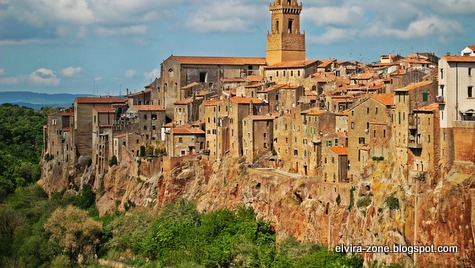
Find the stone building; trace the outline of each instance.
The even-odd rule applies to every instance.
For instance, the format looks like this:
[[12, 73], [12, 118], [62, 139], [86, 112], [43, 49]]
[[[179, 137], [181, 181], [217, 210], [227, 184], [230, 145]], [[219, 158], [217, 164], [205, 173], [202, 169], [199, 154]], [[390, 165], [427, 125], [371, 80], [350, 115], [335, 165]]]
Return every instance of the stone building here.
[[255, 115], [264, 114], [268, 112], [267, 108], [261, 100], [257, 98], [239, 97], [231, 97], [228, 101], [229, 112], [228, 114], [229, 118], [230, 140], [230, 151], [233, 156], [237, 157], [243, 155], [242, 138], [242, 120], [246, 117], [250, 115]]
[[269, 115], [250, 115], [242, 120], [243, 128], [243, 134], [242, 139], [244, 155], [246, 156], [246, 162], [250, 164], [254, 163], [261, 156], [267, 152], [271, 152], [273, 149], [273, 121], [275, 118], [275, 116]]
[[[222, 79], [229, 78], [242, 78], [249, 75], [260, 74], [262, 68], [266, 63], [265, 58], [226, 57], [211, 57], [189, 56], [174, 56], [172, 55], [161, 64], [161, 72], [159, 101], [160, 105], [170, 110], [175, 102], [190, 97], [186, 94], [187, 86], [192, 85], [196, 87], [199, 82], [201, 90], [214, 91], [221, 90], [223, 85]], [[183, 88], [184, 92], [180, 93]]]
[[74, 159], [80, 156], [92, 156], [92, 150], [93, 144], [92, 142], [93, 118], [92, 116], [94, 108], [111, 108], [113, 104], [126, 104], [126, 101], [124, 99], [115, 97], [76, 97], [74, 104], [74, 138], [75, 153], [76, 155]]
[[[475, 56], [444, 56], [439, 61], [439, 86], [437, 100], [440, 110], [441, 144], [441, 154], [444, 172], [447, 172], [455, 161], [457, 164], [472, 163], [472, 171], [475, 160], [475, 139], [475, 99]], [[462, 53], [468, 53], [466, 49]]]
[[62, 111], [53, 113], [48, 115], [47, 124], [44, 128], [43, 132], [44, 134], [44, 155], [48, 154], [50, 158], [51, 157], [57, 158], [59, 160], [67, 162], [74, 157], [73, 142], [72, 136], [73, 124], [74, 120], [73, 119], [74, 114], [71, 109], [67, 109]]
[[114, 125], [116, 123], [117, 119], [116, 111], [111, 107], [106, 108], [102, 107], [98, 107], [93, 109], [92, 114], [93, 119], [92, 132], [92, 162], [96, 167], [96, 171], [101, 172], [107, 169], [109, 159], [112, 157], [113, 152], [113, 148], [111, 143], [113, 139], [113, 135]]
[[220, 148], [223, 143], [225, 139], [223, 135], [223, 118], [227, 116], [228, 108], [223, 101], [219, 100], [207, 100], [203, 102], [205, 106], [204, 111], [204, 115], [206, 138], [206, 145], [205, 150], [210, 159], [213, 160], [219, 159], [222, 155]]
[[304, 84], [304, 80], [312, 74], [314, 74], [317, 70], [318, 65], [319, 61], [315, 60], [302, 60], [298, 61], [286, 61], [267, 66], [265, 69], [265, 76], [267, 81], [272, 81], [281, 84], [295, 85], [295, 86]]
[[130, 107], [136, 105], [150, 105], [152, 101], [151, 94], [152, 91], [151, 88], [146, 88], [145, 90], [138, 92], [132, 93], [128, 93], [126, 97], [128, 102], [128, 106]]
[[298, 102], [300, 99], [304, 94], [304, 88], [301, 86], [293, 86], [288, 85], [281, 87], [279, 90], [279, 95], [280, 103], [279, 101], [278, 111], [287, 112], [289, 112], [298, 105]]
[[174, 120], [175, 124], [179, 125], [186, 124], [190, 124], [200, 119], [200, 115], [203, 115], [203, 107], [201, 106], [203, 102], [202, 96], [197, 98], [189, 98], [174, 102]]
[[[416, 177], [426, 172], [437, 176], [430, 176], [433, 178], [439, 178], [441, 174], [437, 174], [438, 170], [437, 165], [439, 164], [440, 156], [440, 130], [439, 107], [439, 103], [435, 103], [415, 109], [414, 110], [414, 125], [410, 125], [410, 131], [408, 144], [409, 150], [410, 177]], [[436, 181], [431, 182], [435, 183]]]
[[348, 149], [349, 151], [348, 160], [351, 167], [349, 175], [358, 178], [360, 175], [367, 161], [373, 157], [378, 157], [382, 156], [387, 159], [389, 152], [389, 142], [391, 135], [390, 131], [391, 129], [391, 109], [394, 105], [394, 94], [374, 94], [364, 99], [349, 110], [348, 123]]
[[267, 63], [269, 66], [286, 61], [302, 61], [306, 60], [305, 41], [305, 34], [300, 32], [300, 14], [303, 6], [298, 4], [297, 0], [274, 0], [274, 3], [271, 3], [269, 9], [271, 13], [271, 30], [267, 36], [267, 50], [266, 55]]
[[171, 129], [166, 135], [167, 148], [168, 156], [175, 157], [180, 157], [199, 153], [205, 149], [205, 133], [203, 130], [185, 125], [181, 125]]
[[332, 183], [341, 182], [349, 182], [348, 171], [348, 147], [324, 147], [323, 152], [323, 168], [322, 175], [325, 182], [334, 182]]

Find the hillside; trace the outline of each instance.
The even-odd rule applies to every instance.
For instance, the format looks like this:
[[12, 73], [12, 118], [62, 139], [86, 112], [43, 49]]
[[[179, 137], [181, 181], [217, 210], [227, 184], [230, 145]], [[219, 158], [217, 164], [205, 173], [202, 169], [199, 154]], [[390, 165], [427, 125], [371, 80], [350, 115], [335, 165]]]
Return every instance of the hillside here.
[[35, 109], [40, 109], [43, 107], [69, 107], [74, 101], [75, 97], [87, 96], [91, 96], [87, 94], [69, 94], [65, 93], [57, 94], [51, 94], [31, 92], [17, 92], [9, 91], [7, 92], [0, 92], [0, 104], [5, 103], [9, 103], [27, 107]]

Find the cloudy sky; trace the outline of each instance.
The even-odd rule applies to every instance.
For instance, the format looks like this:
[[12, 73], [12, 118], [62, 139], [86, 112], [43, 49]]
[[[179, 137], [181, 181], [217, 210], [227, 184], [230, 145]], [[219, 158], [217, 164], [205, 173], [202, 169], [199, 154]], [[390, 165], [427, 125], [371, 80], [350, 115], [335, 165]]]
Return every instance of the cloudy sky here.
[[[0, 0], [0, 91], [31, 91], [51, 93], [87, 93], [116, 95], [125, 93], [126, 88], [132, 91], [140, 90], [159, 74], [160, 63], [170, 55], [249, 56], [265, 57], [266, 34], [270, 27], [269, 0], [49, 0]], [[472, 0], [340, 0], [303, 0], [302, 23], [301, 27], [306, 33], [307, 59], [320, 59], [359, 60], [367, 63], [377, 61], [382, 54], [397, 53], [404, 55], [414, 52], [435, 52], [439, 57], [449, 53], [456, 54], [467, 45], [475, 45], [475, 6]]]

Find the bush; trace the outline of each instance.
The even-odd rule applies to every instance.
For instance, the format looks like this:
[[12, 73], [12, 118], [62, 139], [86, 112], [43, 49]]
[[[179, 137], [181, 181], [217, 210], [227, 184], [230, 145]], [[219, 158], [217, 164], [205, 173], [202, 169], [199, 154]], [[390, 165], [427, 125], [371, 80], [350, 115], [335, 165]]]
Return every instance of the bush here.
[[117, 165], [118, 161], [117, 156], [113, 155], [109, 161], [109, 166], [111, 167], [115, 165]]
[[426, 172], [419, 172], [415, 177], [415, 179], [421, 182], [425, 182], [426, 180]]
[[348, 209], [350, 212], [354, 204], [354, 191], [357, 189], [353, 186], [350, 190], [350, 201]]
[[372, 200], [370, 197], [363, 197], [358, 200], [357, 205], [358, 208], [365, 207], [369, 206], [371, 204]]
[[399, 208], [399, 199], [393, 196], [395, 195], [393, 193], [390, 197], [386, 198], [385, 202], [389, 209], [394, 210], [398, 210]]
[[375, 156], [371, 158], [373, 159], [371, 160], [376, 161], [383, 161], [384, 159], [384, 157], [383, 156], [377, 157]]

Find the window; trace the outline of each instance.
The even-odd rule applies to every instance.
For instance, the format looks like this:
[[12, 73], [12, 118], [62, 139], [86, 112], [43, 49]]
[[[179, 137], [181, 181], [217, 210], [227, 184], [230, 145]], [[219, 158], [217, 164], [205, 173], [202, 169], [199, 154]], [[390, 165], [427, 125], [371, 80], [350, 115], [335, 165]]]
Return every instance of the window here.
[[467, 94], [468, 98], [473, 98], [474, 94], [473, 93], [473, 86], [468, 86], [467, 90]]
[[383, 130], [383, 138], [386, 138], [386, 130]]
[[444, 77], [444, 71], [441, 67], [440, 72], [440, 78], [443, 79]]
[[147, 115], [145, 113], [143, 117], [145, 121], [146, 119], [147, 121]]
[[373, 137], [376, 138], [376, 130], [373, 130]]
[[288, 24], [288, 33], [292, 33], [293, 25], [293, 20], [291, 19], [289, 19]]
[[427, 102], [428, 100], [429, 93], [427, 92], [423, 92], [423, 102]]
[[286, 71], [284, 69], [283, 74], [284, 78], [286, 75]]
[[207, 82], [207, 73], [205, 72], [200, 72], [199, 77], [199, 82], [202, 83]]
[[468, 75], [471, 76], [472, 74], [472, 68], [468, 68]]
[[294, 156], [298, 156], [298, 150], [294, 150]]
[[264, 143], [263, 146], [265, 148], [267, 148], [267, 143]]
[[444, 85], [440, 85], [440, 92], [441, 96], [444, 96]]
[[293, 70], [292, 70], [290, 75], [293, 77], [294, 75]]
[[276, 20], [275, 25], [275, 32], [278, 33], [279, 33], [279, 28], [280, 24], [279, 26], [279, 20]]
[[369, 114], [370, 110], [370, 108], [368, 106], [366, 109], [367, 114]]
[[181, 137], [179, 137], [178, 140], [179, 143], [183, 143], [183, 138]]
[[276, 77], [279, 77], [279, 71], [276, 71]]
[[375, 114], [378, 114], [378, 107], [376, 107], [375, 110]]
[[359, 144], [365, 144], [365, 138], [363, 137], [359, 137]]
[[351, 122], [351, 129], [354, 129], [354, 122]]
[[335, 160], [333, 156], [332, 158], [332, 164], [336, 163], [335, 162]]
[[297, 74], [300, 78], [300, 70], [298, 70]]

